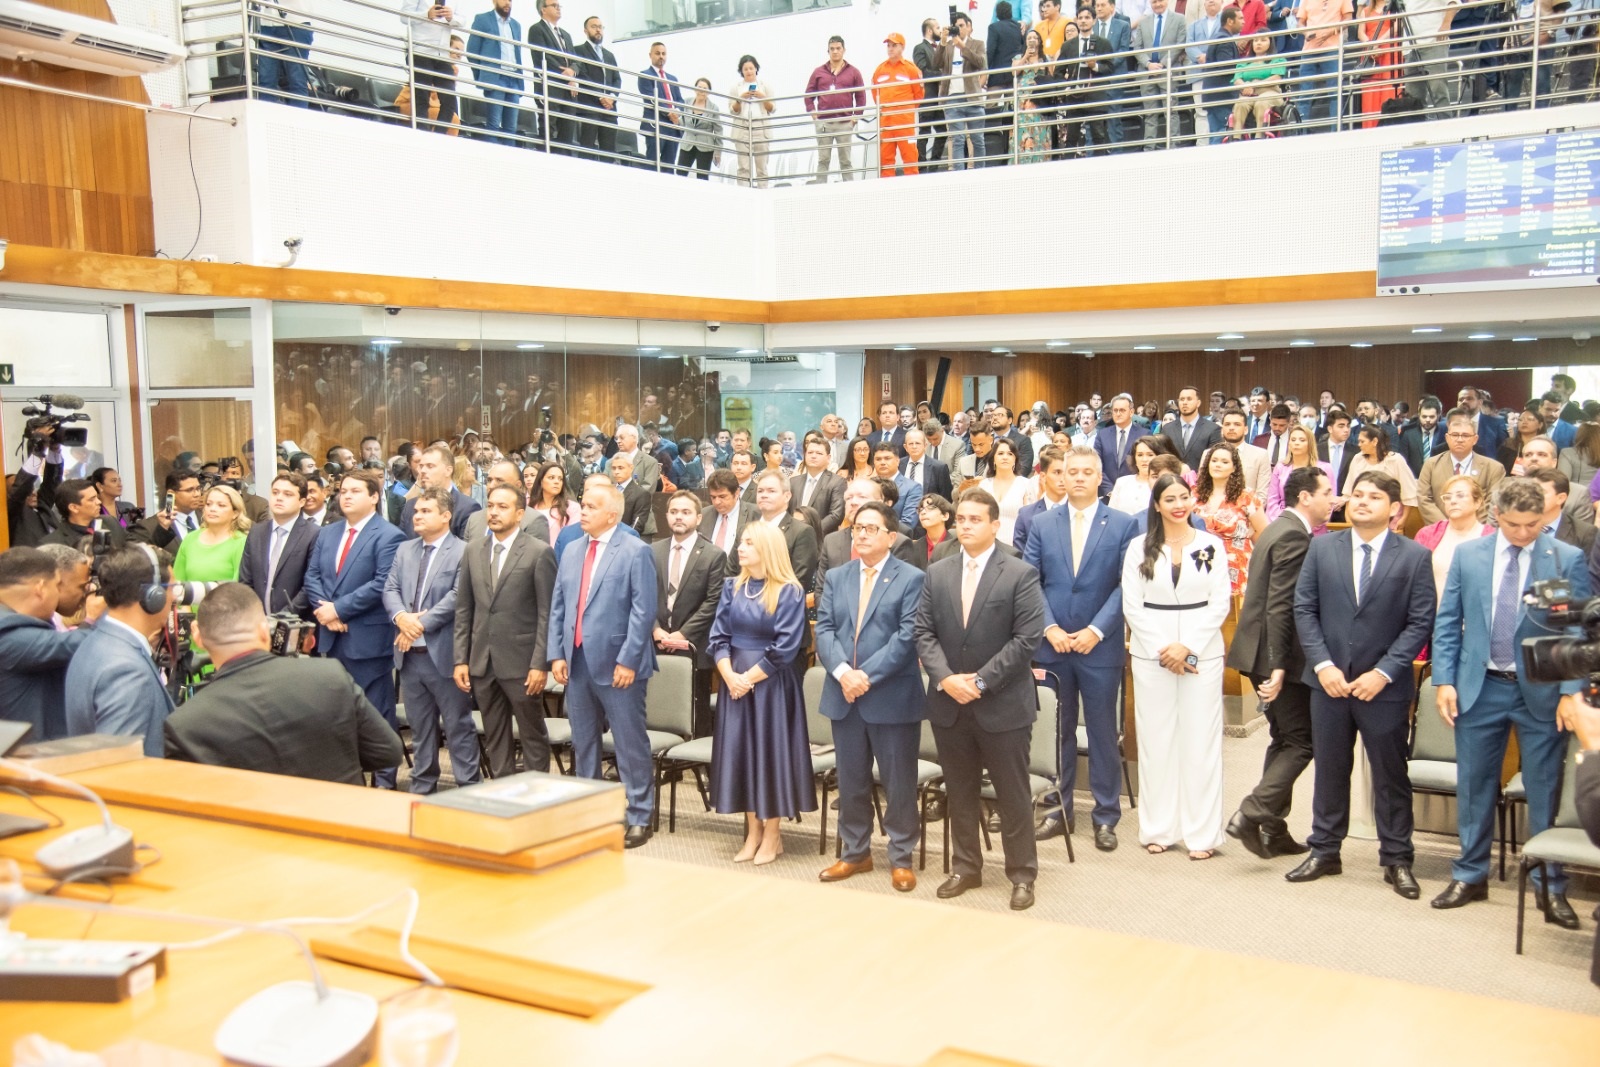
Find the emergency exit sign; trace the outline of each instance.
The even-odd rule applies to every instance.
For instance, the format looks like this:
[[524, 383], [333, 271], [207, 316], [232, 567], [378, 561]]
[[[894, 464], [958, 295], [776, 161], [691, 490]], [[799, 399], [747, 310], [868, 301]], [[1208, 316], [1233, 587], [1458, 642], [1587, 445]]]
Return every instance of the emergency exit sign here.
[[881, 379], [881, 395], [883, 399], [892, 399], [891, 374], [884, 373]]
[[14, 364], [4, 363], [0, 365], [0, 385], [10, 385], [15, 384]]

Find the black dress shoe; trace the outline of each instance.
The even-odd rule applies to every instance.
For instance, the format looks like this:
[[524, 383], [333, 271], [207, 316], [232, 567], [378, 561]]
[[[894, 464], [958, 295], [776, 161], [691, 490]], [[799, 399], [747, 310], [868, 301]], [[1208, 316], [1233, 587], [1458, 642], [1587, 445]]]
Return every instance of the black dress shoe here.
[[939, 886], [936, 892], [937, 896], [942, 899], [949, 899], [957, 897], [968, 890], [980, 887], [982, 883], [981, 875], [972, 875], [952, 874], [946, 881]]
[[1563, 893], [1548, 894], [1535, 887], [1535, 904], [1544, 915], [1545, 922], [1574, 930], [1579, 929], [1580, 925], [1578, 917]]
[[1442, 892], [1431, 901], [1431, 907], [1438, 909], [1452, 909], [1461, 907], [1473, 901], [1487, 900], [1488, 896], [1487, 885], [1482, 883], [1475, 884], [1452, 880], [1443, 892]]
[[1034, 896], [1033, 883], [1017, 883], [1013, 885], [1010, 901], [1010, 909], [1015, 910], [1026, 910], [1034, 904]]
[[648, 825], [629, 825], [625, 833], [624, 846], [628, 849], [636, 848], [645, 844], [652, 838], [652, 831]]
[[941, 796], [935, 795], [929, 797], [925, 804], [924, 811], [924, 823], [937, 823], [942, 821], [945, 816], [946, 806], [945, 799]]
[[1271, 853], [1267, 849], [1264, 832], [1256, 821], [1247, 816], [1240, 810], [1234, 814], [1225, 828], [1228, 835], [1240, 841], [1243, 846], [1253, 854], [1263, 859], [1270, 858]]
[[1413, 874], [1409, 864], [1398, 864], [1384, 867], [1384, 881], [1393, 886], [1396, 893], [1406, 899], [1418, 899], [1420, 895], [1420, 887]]
[[1098, 850], [1106, 852], [1114, 851], [1118, 844], [1116, 833], [1111, 825], [1096, 825], [1094, 830], [1095, 846]]
[[1279, 833], [1271, 833], [1264, 830], [1263, 834], [1264, 842], [1271, 856], [1294, 855], [1302, 855], [1309, 852], [1309, 846], [1302, 842], [1296, 840], [1286, 831]]
[[1071, 830], [1066, 830], [1066, 824], [1057, 814], [1048, 815], [1037, 824], [1035, 831], [1035, 841], [1043, 841], [1062, 836]]
[[1313, 854], [1295, 868], [1285, 875], [1287, 881], [1297, 883], [1313, 881], [1322, 877], [1342, 874], [1342, 860], [1337, 857], [1326, 857]]
[[991, 811], [988, 815], [986, 821], [987, 830], [992, 834], [998, 834], [1002, 833], [1002, 821], [998, 811]]

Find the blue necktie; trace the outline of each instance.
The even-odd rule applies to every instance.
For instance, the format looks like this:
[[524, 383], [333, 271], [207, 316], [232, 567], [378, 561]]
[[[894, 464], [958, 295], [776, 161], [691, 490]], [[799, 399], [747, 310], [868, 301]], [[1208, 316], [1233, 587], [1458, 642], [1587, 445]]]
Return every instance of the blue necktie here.
[[1510, 665], [1510, 669], [1515, 670], [1514, 636], [1517, 625], [1518, 602], [1520, 593], [1519, 569], [1519, 557], [1522, 549], [1514, 545], [1508, 545], [1509, 561], [1501, 581], [1496, 598], [1491, 631], [1489, 658], [1492, 666]]
[[1160, 46], [1162, 35], [1162, 20], [1164, 16], [1158, 14], [1155, 25], [1153, 44]]
[[1372, 546], [1368, 543], [1361, 546], [1363, 553], [1363, 562], [1356, 590], [1356, 600], [1359, 607], [1363, 594], [1372, 575], [1373, 563]]

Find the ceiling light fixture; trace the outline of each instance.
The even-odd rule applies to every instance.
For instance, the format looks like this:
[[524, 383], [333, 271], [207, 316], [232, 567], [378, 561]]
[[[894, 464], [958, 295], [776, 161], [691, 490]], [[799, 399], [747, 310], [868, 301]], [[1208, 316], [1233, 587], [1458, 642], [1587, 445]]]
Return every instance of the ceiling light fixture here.
[[1442, 333], [1442, 327], [1417, 327], [1410, 331], [1414, 334], [1425, 334]]
[[1496, 334], [1490, 333], [1474, 333], [1468, 335], [1467, 339], [1477, 341], [1488, 340], [1495, 339]]
[[1349, 347], [1363, 349], [1372, 347], [1372, 344], [1367, 342], [1354, 342], [1349, 345]]
[[758, 354], [759, 350], [751, 348], [742, 348], [737, 351], [737, 355], [745, 356]]
[[1225, 333], [1217, 336], [1216, 340], [1244, 340], [1246, 335], [1241, 333]]
[[649, 354], [661, 352], [660, 346], [643, 346], [638, 349], [639, 352], [643, 354]]
[[1069, 346], [1072, 342], [1069, 340], [1050, 340], [1046, 342], [1046, 347], [1051, 348], [1057, 348]]
[[535, 350], [542, 349], [546, 346], [542, 343], [526, 342], [528, 343], [520, 343], [515, 346], [519, 350]]
[[1134, 351], [1154, 351], [1157, 346], [1149, 344], [1141, 344], [1133, 346]]
[[1210, 353], [1221, 353], [1226, 351], [1226, 349], [1217, 345], [1216, 347], [1208, 347], [1204, 349], [1205, 352]]
[[1297, 339], [1290, 342], [1290, 347], [1310, 347], [1315, 346], [1316, 342], [1314, 340], [1306, 339]]
[[914, 351], [916, 346], [909, 345], [897, 345], [892, 349], [895, 351]]
[[990, 349], [990, 353], [1001, 355], [1009, 354], [1010, 350], [1007, 348], [997, 346]]
[[1512, 338], [1513, 342], [1526, 342], [1537, 341], [1539, 338], [1535, 336], [1518, 336]]
[[371, 346], [394, 346], [401, 345], [403, 342], [398, 339], [383, 337], [372, 338], [370, 342]]

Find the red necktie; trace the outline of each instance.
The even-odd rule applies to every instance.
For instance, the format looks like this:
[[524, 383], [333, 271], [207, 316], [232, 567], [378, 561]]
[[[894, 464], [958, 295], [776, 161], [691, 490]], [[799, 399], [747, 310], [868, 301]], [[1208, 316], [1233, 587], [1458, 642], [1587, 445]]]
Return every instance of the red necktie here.
[[599, 543], [596, 539], [591, 538], [587, 550], [581, 575], [574, 638], [574, 649], [582, 646], [583, 638], [582, 621], [587, 602], [590, 583]]
[[346, 538], [340, 552], [336, 565], [336, 574], [342, 572], [342, 568], [355, 538], [357, 533], [356, 528], [352, 526], [349, 530]]

